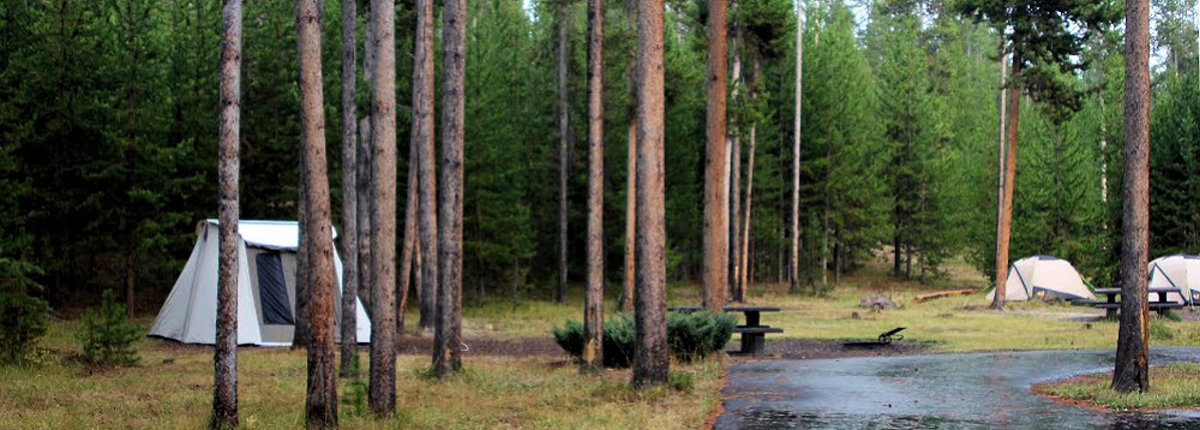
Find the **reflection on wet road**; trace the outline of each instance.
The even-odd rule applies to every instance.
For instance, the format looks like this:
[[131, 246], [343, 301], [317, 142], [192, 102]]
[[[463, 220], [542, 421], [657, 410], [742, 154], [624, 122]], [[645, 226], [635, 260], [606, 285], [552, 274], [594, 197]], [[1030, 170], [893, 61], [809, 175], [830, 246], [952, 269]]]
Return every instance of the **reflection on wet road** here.
[[[1109, 351], [1041, 351], [957, 354], [788, 361], [765, 361], [732, 366], [724, 393], [726, 410], [717, 420], [715, 429], [963, 429], [980, 428], [1065, 429], [1200, 429], [1200, 413], [1188, 410], [1163, 413], [1103, 413], [1046, 399], [1029, 393], [1031, 384], [1079, 374], [1112, 370], [1113, 352]], [[1152, 348], [1151, 364], [1200, 360], [1200, 348]]]

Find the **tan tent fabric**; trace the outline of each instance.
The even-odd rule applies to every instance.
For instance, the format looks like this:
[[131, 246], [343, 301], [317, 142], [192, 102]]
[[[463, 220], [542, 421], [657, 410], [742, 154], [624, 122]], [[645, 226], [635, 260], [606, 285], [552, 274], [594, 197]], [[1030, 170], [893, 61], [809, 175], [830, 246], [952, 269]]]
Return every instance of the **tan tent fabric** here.
[[[292, 312], [295, 308], [296, 251], [299, 225], [293, 221], [259, 221], [241, 220], [239, 224], [239, 232], [242, 239], [239, 244], [238, 299], [238, 344], [267, 346], [284, 346], [292, 344], [294, 325], [268, 324], [264, 322], [257, 276], [256, 257], [264, 253], [279, 253]], [[217, 220], [209, 219], [199, 223], [197, 242], [186, 264], [150, 330], [149, 335], [190, 343], [211, 344], [215, 343], [216, 297], [218, 269], [219, 235]], [[371, 325], [360, 300], [356, 314], [356, 340], [361, 343], [369, 342]], [[337, 285], [334, 303], [340, 303], [341, 297], [342, 264], [335, 248], [334, 257]], [[335, 324], [340, 324], [341, 306], [335, 307]], [[340, 330], [334, 329], [335, 336], [340, 336]]]
[[[1005, 299], [1011, 301], [1020, 301], [1036, 298], [1048, 299], [1054, 297], [1060, 297], [1070, 299], [1095, 299], [1094, 295], [1088, 288], [1074, 267], [1069, 262], [1052, 256], [1036, 255], [1016, 261], [1011, 266], [1006, 283], [1006, 290]], [[988, 300], [992, 300], [995, 294], [994, 290], [988, 294]]]
[[1178, 303], [1191, 304], [1200, 304], [1200, 256], [1196, 255], [1179, 254], [1161, 257], [1150, 262], [1149, 267], [1150, 278], [1149, 285], [1153, 288], [1176, 288], [1178, 292], [1168, 293], [1167, 299]]

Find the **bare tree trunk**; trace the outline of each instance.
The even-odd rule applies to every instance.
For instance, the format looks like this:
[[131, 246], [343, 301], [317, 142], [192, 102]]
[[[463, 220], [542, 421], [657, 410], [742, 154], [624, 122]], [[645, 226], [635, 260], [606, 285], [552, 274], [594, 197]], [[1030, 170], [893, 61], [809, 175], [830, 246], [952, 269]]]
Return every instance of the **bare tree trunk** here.
[[441, 197], [439, 213], [439, 241], [440, 283], [433, 355], [433, 371], [439, 377], [445, 377], [461, 369], [461, 336], [462, 246], [463, 166], [465, 60], [466, 51], [465, 36], [466, 0], [445, 0], [443, 18], [444, 73], [442, 131], [443, 136]]
[[343, 377], [350, 376], [356, 354], [357, 341], [356, 332], [357, 327], [356, 314], [358, 287], [358, 262], [356, 172], [357, 153], [356, 82], [356, 36], [357, 0], [342, 0], [342, 95], [342, 165], [342, 216], [343, 272], [341, 304], [341, 356], [339, 374]]
[[[729, 197], [730, 201], [729, 214], [729, 243], [733, 245], [729, 247], [729, 281], [732, 294], [730, 301], [738, 302], [742, 301], [739, 282], [740, 278], [740, 230], [741, 210], [740, 206], [741, 152], [741, 145], [737, 130], [728, 130], [731, 150]], [[735, 25], [731, 32], [730, 38], [733, 39], [732, 48], [732, 82], [741, 82], [741, 63], [737, 40], [738, 29]], [[736, 99], [738, 92], [736, 84], [731, 96]]]
[[413, 138], [410, 142], [410, 148], [407, 178], [406, 204], [403, 242], [401, 246], [401, 254], [400, 273], [398, 277], [397, 293], [400, 297], [398, 298], [395, 312], [396, 330], [396, 342], [404, 334], [405, 318], [408, 302], [408, 294], [414, 266], [420, 269], [414, 257], [416, 245], [418, 206], [419, 199], [418, 158], [417, 141]]
[[638, 0], [638, 142], [637, 197], [638, 201], [637, 252], [640, 257], [635, 316], [635, 352], [632, 385], [639, 389], [662, 384], [667, 381], [669, 362], [666, 334], [665, 272], [665, 225], [663, 156], [664, 152], [664, 97], [663, 26], [664, 0]]
[[220, 72], [220, 163], [219, 167], [220, 193], [219, 217], [220, 251], [218, 274], [218, 309], [216, 321], [216, 341], [214, 345], [214, 387], [213, 406], [210, 428], [233, 428], [238, 426], [237, 369], [237, 298], [238, 248], [239, 194], [240, 92], [242, 29], [242, 0], [226, 0], [223, 12], [223, 37]]
[[589, 170], [588, 193], [587, 248], [587, 288], [585, 298], [583, 372], [593, 372], [602, 370], [603, 356], [602, 341], [603, 321], [604, 266], [603, 255], [603, 192], [604, 170], [603, 123], [604, 117], [603, 94], [603, 64], [604, 8], [603, 0], [588, 0], [588, 126]]
[[568, 59], [569, 47], [569, 0], [560, 0], [560, 8], [558, 18], [558, 26], [557, 69], [559, 98], [558, 109], [559, 135], [559, 250], [558, 273], [558, 292], [557, 299], [558, 303], [565, 303], [567, 298], [567, 270], [568, 240], [567, 236], [568, 212], [568, 172], [571, 160], [568, 147], [569, 131]]
[[1148, 261], [1149, 141], [1150, 94], [1149, 89], [1149, 35], [1148, 2], [1144, 0], [1130, 0], [1126, 2], [1125, 87], [1125, 154], [1121, 276], [1122, 284], [1120, 323], [1112, 388], [1118, 392], [1149, 391], [1148, 350], [1149, 346], [1147, 297], [1148, 293], [1147, 265]]
[[413, 99], [413, 121], [412, 140], [418, 148], [419, 170], [419, 214], [421, 269], [419, 285], [421, 313], [419, 323], [420, 330], [432, 330], [436, 319], [438, 298], [438, 244], [437, 181], [436, 171], [434, 99], [435, 95], [434, 46], [434, 0], [417, 0], [417, 27], [414, 44]]
[[[1018, 136], [1020, 97], [1020, 86], [1012, 85], [1008, 90], [1007, 104], [1008, 112], [1007, 124], [1005, 131], [1008, 137], [1008, 144], [1006, 148], [1003, 207], [997, 232], [996, 279], [996, 287], [991, 309], [1004, 309], [1007, 275], [1009, 260], [1009, 246], [1012, 212]], [[1020, 75], [1023, 59], [1020, 52], [1013, 49], [1011, 75], [1015, 77]]]
[[797, 1], [797, 18], [796, 43], [794, 122], [792, 183], [791, 242], [789, 281], [791, 292], [799, 292], [799, 255], [800, 251], [799, 232], [799, 215], [800, 209], [799, 198], [801, 149], [802, 115], [802, 88], [803, 33], [805, 21], [804, 1]]
[[997, 182], [997, 208], [996, 227], [997, 233], [996, 250], [997, 262], [995, 275], [996, 283], [994, 294], [999, 297], [1003, 297], [1006, 293], [1006, 285], [999, 280], [1007, 278], [1007, 266], [1000, 264], [999, 257], [1002, 251], [999, 235], [1004, 217], [1005, 186], [1006, 166], [1005, 151], [1007, 136], [1005, 132], [1006, 128], [1007, 98], [1006, 92], [1007, 78], [1007, 68], [1005, 43], [1002, 37], [1000, 51], [1000, 73], [999, 114], [999, 126]]
[[309, 304], [311, 300], [311, 271], [309, 262], [311, 254], [311, 243], [304, 233], [309, 229], [310, 207], [307, 188], [307, 180], [304, 175], [307, 154], [302, 150], [300, 156], [299, 194], [297, 204], [298, 244], [296, 261], [297, 269], [295, 292], [295, 319], [293, 341], [290, 349], [307, 348], [310, 344], [311, 337], [310, 328]]
[[708, 21], [707, 38], [709, 42], [707, 64], [706, 148], [704, 206], [704, 280], [703, 291], [704, 307], [712, 312], [719, 312], [725, 303], [728, 283], [729, 229], [729, 201], [726, 171], [727, 166], [726, 141], [726, 90], [727, 68], [726, 28], [727, 24], [726, 2], [722, 0], [708, 0]]
[[624, 257], [625, 257], [623, 291], [619, 306], [620, 312], [632, 312], [634, 308], [634, 300], [636, 276], [636, 201], [636, 165], [637, 143], [637, 128], [636, 119], [632, 119], [628, 127], [628, 132], [626, 206], [625, 242]]
[[756, 125], [752, 125], [750, 130], [748, 154], [747, 179], [746, 187], [744, 223], [740, 255], [741, 257], [740, 265], [741, 267], [740, 271], [741, 277], [738, 281], [738, 287], [736, 293], [736, 298], [739, 302], [745, 300], [746, 290], [750, 280], [748, 275], [749, 269], [749, 253], [751, 217], [751, 209], [755, 156], [756, 134]]
[[373, 323], [371, 336], [368, 402], [373, 413], [378, 416], [391, 416], [395, 409], [395, 294], [396, 278], [395, 274], [396, 156], [394, 2], [386, 0], [372, 0], [370, 8], [372, 19], [374, 66], [370, 71], [372, 86], [372, 156], [373, 166], [372, 189], [374, 204], [371, 212], [373, 289], [372, 293]]
[[[358, 297], [362, 303], [369, 319], [372, 317], [372, 303], [370, 295], [373, 290], [374, 277], [371, 268], [373, 259], [371, 251], [374, 247], [372, 243], [370, 217], [374, 207], [373, 200], [374, 191], [371, 185], [373, 166], [371, 135], [371, 128], [370, 111], [366, 117], [359, 120], [359, 126], [360, 135], [359, 142], [359, 152], [356, 160], [357, 168], [356, 186], [357, 190], [357, 230], [356, 234], [358, 243]], [[368, 76], [370, 72], [368, 68], [364, 72], [364, 76]]]
[[304, 157], [303, 175], [308, 206], [305, 229], [302, 233], [310, 253], [308, 259], [311, 293], [308, 309], [309, 322], [308, 373], [306, 404], [306, 420], [309, 427], [332, 427], [337, 425], [336, 373], [334, 359], [334, 303], [335, 275], [334, 270], [330, 198], [326, 163], [324, 110], [322, 89], [321, 52], [321, 19], [316, 0], [296, 0], [298, 58], [300, 66], [301, 135]]

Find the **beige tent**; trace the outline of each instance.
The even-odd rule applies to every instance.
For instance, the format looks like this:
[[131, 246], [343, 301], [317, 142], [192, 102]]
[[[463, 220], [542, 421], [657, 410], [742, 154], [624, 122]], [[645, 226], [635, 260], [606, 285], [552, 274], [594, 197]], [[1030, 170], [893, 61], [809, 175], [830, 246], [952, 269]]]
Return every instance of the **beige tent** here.
[[1178, 289], [1178, 293], [1173, 292], [1167, 294], [1167, 299], [1178, 303], [1191, 304], [1200, 304], [1200, 255], [1178, 254], [1174, 255], [1161, 257], [1152, 261], [1149, 265], [1150, 278], [1149, 287], [1168, 288]]
[[[1094, 295], [1085, 284], [1076, 269], [1067, 261], [1056, 257], [1043, 255], [1036, 255], [1016, 261], [1011, 266], [1006, 283], [1006, 300], [1013, 301], [1020, 301], [1032, 298], [1047, 299], [1055, 297], [1070, 299], [1095, 299]], [[994, 289], [988, 296], [988, 300], [992, 300], [994, 296]]]
[[[238, 291], [238, 343], [265, 346], [285, 346], [291, 344], [296, 320], [295, 307], [296, 252], [298, 239], [298, 227], [295, 221], [253, 221], [243, 220], [239, 222]], [[198, 238], [191, 255], [150, 330], [150, 335], [190, 343], [213, 344], [215, 340], [219, 239], [218, 220], [209, 219], [198, 223]], [[370, 323], [359, 300], [356, 315], [356, 339], [362, 344], [370, 341]], [[335, 248], [334, 256], [336, 284], [335, 303], [340, 303], [342, 266]], [[335, 324], [340, 324], [340, 305], [335, 305]], [[340, 330], [334, 329], [335, 336], [340, 337]]]

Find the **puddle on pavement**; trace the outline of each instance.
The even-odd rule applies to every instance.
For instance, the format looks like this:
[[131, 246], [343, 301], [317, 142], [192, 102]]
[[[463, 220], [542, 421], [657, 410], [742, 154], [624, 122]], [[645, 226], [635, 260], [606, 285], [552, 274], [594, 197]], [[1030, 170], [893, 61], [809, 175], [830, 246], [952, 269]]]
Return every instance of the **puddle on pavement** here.
[[[746, 430], [793, 429], [828, 429], [832, 430], [859, 429], [884, 430], [951, 429], [989, 429], [995, 427], [987, 423], [933, 416], [895, 415], [876, 415], [868, 416], [834, 413], [826, 414], [804, 413], [784, 410], [762, 409], [753, 409], [736, 413], [740, 419], [737, 428]], [[1183, 416], [1166, 415], [1153, 413], [1125, 413], [1111, 415], [1111, 423], [1098, 423], [1092, 428], [1118, 430], [1200, 430], [1200, 420]], [[1031, 428], [1059, 429], [1062, 423], [1046, 422], [1044, 426]]]

